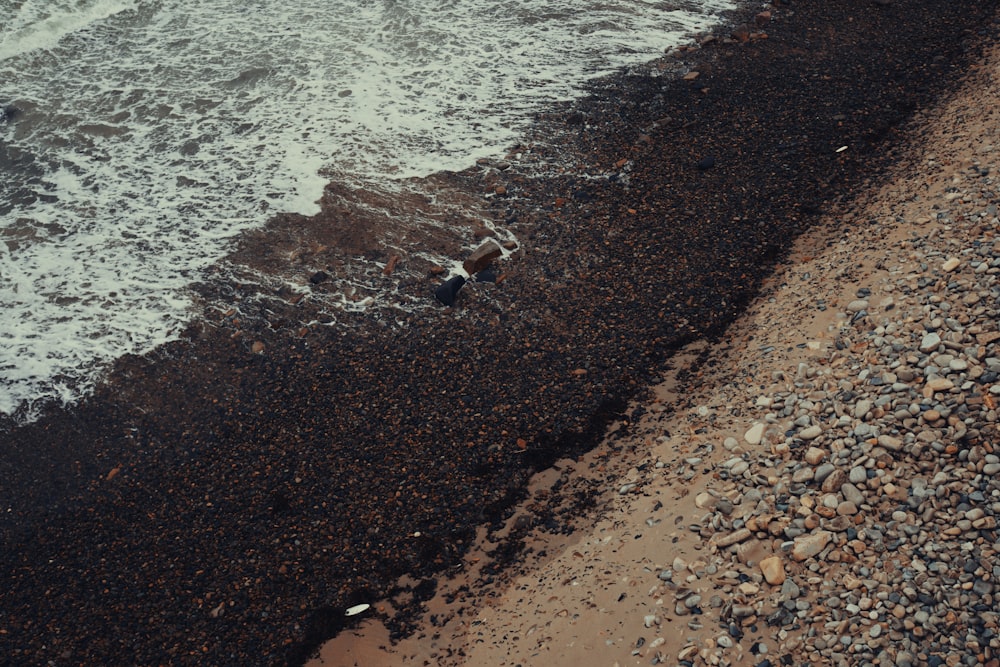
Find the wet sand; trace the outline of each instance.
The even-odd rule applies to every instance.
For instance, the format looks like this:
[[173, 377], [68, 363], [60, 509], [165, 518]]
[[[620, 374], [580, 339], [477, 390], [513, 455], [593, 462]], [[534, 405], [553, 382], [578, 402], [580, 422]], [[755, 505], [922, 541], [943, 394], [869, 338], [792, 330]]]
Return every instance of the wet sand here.
[[[368, 235], [357, 211], [330, 208], [316, 220], [281, 217], [228, 260], [248, 268], [239, 282], [228, 268], [198, 287], [207, 309], [182, 340], [146, 358], [124, 359], [93, 400], [0, 435], [4, 590], [0, 594], [0, 652], [24, 664], [89, 664], [126, 660], [136, 664], [301, 664], [321, 641], [342, 630], [347, 606], [392, 598], [400, 607], [387, 624], [393, 636], [406, 635], [442, 575], [461, 567], [478, 534], [500, 529], [534, 472], [579, 456], [601, 442], [608, 426], [632, 423], [628, 400], [647, 393], [676, 349], [699, 337], [715, 341], [755, 293], [796, 235], [873, 183], [896, 157], [899, 124], [953, 86], [976, 58], [980, 38], [995, 38], [994, 3], [899, 0], [886, 4], [805, 2], [779, 5], [743, 40], [720, 36], [646, 69], [596, 84], [589, 98], [539, 116], [535, 130], [506, 159], [442, 177], [430, 187], [467, 214], [459, 241], [433, 231], [425, 237], [443, 254], [476, 245], [489, 219], [518, 238], [517, 251], [496, 266], [504, 280], [469, 284], [454, 308], [369, 311], [331, 310], [320, 296], [334, 282], [310, 281], [319, 272], [367, 271], [402, 298], [429, 303], [442, 276], [404, 240]], [[600, 490], [574, 487], [557, 477], [528, 522], [498, 544], [485, 584], [522, 557], [519, 531], [541, 524], [554, 534], [571, 533]], [[292, 286], [261, 279], [261, 275], [296, 276]], [[260, 260], [280, 240], [289, 251]], [[364, 284], [347, 301], [366, 298]], [[395, 253], [398, 270], [383, 272]]]

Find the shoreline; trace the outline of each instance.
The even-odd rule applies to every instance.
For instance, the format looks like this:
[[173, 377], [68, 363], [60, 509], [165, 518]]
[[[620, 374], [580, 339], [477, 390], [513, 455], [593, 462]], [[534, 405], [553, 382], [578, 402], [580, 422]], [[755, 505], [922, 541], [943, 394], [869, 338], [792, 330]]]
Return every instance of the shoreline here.
[[[590, 448], [682, 342], [722, 329], [754, 292], [791, 235], [806, 227], [816, 207], [853, 185], [880, 159], [880, 144], [919, 93], [901, 88], [862, 94], [834, 46], [859, 35], [812, 34], [807, 23], [836, 25], [857, 8], [793, 7], [796, 30], [783, 33], [786, 9], [777, 9], [773, 39], [704, 48], [693, 84], [632, 77], [602, 84], [568, 116], [555, 117], [561, 134], [540, 123], [544, 137], [507, 170], [481, 168], [452, 176], [525, 236], [503, 284], [465, 290], [458, 310], [431, 316], [405, 315], [405, 333], [379, 322], [343, 328], [316, 327], [297, 337], [285, 325], [310, 304], [287, 303], [287, 313], [263, 307], [253, 330], [224, 323], [193, 328], [186, 340], [147, 358], [123, 360], [114, 382], [78, 409], [2, 435], [6, 447], [3, 537], [24, 550], [3, 557], [12, 587], [2, 597], [7, 610], [0, 642], [8, 655], [77, 662], [128, 653], [138, 662], [295, 663], [342, 624], [341, 609], [384, 597], [403, 573], [413, 580], [405, 594], [417, 599], [433, 592], [439, 572], [460, 564], [479, 524], [500, 524], [534, 471]], [[817, 89], [803, 99], [862, 104], [841, 120], [798, 117], [788, 98], [814, 73]], [[897, 48], [909, 48], [904, 28], [925, 34], [920, 11], [887, 17], [870, 7], [877, 28], [893, 27]], [[565, 151], [580, 169], [542, 179], [530, 158], [534, 151]], [[953, 50], [922, 82], [935, 83], [963, 58], [957, 41], [919, 51]], [[826, 130], [844, 126], [858, 149], [839, 154]], [[227, 284], [229, 298], [250, 304], [261, 286]], [[427, 295], [433, 278], [400, 287]], [[717, 164], [706, 171], [692, 167], [711, 153]], [[911, 2], [906, 7], [934, 14], [932, 2]], [[821, 76], [836, 64], [841, 77], [827, 84]], [[814, 46], [805, 56], [794, 51], [798, 39]], [[725, 237], [710, 223], [728, 220]], [[37, 591], [37, 581], [54, 582], [52, 590]], [[44, 612], [31, 616], [41, 594]], [[783, 173], [764, 173], [766, 163]]]

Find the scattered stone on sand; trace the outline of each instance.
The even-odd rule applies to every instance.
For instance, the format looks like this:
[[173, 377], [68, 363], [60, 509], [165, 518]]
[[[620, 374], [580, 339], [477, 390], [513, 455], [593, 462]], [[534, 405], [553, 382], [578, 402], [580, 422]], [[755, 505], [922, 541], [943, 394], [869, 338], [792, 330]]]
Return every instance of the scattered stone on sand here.
[[487, 268], [493, 260], [501, 256], [502, 250], [495, 240], [489, 239], [481, 245], [464, 261], [463, 266], [464, 270], [470, 275], [476, 274]]

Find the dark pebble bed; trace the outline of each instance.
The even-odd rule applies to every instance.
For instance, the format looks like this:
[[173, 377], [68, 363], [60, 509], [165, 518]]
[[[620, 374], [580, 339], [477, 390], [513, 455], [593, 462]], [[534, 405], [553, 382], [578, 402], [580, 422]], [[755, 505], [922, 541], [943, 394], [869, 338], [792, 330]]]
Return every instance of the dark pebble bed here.
[[[261, 286], [217, 277], [197, 287], [207, 303], [240, 303], [244, 322], [206, 312], [181, 339], [144, 358], [123, 358], [94, 396], [70, 410], [54, 409], [34, 424], [0, 428], [0, 663], [22, 665], [296, 665], [345, 625], [344, 608], [387, 598], [405, 573], [415, 601], [432, 594], [436, 578], [459, 564], [479, 525], [495, 525], [524, 494], [529, 475], [560, 458], [586, 452], [654, 381], [673, 351], [690, 339], [720, 336], [796, 237], [826, 210], [849, 207], [852, 196], [877, 185], [884, 169], [903, 157], [903, 126], [914, 112], [950, 92], [998, 33], [997, 2], [980, 0], [796, 0], [770, 5], [771, 21], [753, 19], [760, 8], [731, 17], [746, 30], [721, 29], [699, 49], [673, 52], [659, 63], [595, 83], [583, 100], [545, 110], [511, 159], [437, 177], [441, 186], [475, 200], [520, 242], [519, 249], [457, 292], [451, 309], [432, 301], [445, 276], [407, 270], [407, 257], [384, 280], [433, 306], [391, 316], [343, 313], [337, 325], [302, 325], [324, 316], [311, 301], [287, 294], [261, 301]], [[378, 238], [354, 224], [342, 243], [374, 261], [391, 259]], [[323, 226], [331, 211], [311, 221], [282, 216], [240, 252], [275, 243], [289, 224]], [[549, 530], [572, 530], [575, 515], [547, 516]], [[312, 269], [302, 274], [303, 293], [329, 284]]]

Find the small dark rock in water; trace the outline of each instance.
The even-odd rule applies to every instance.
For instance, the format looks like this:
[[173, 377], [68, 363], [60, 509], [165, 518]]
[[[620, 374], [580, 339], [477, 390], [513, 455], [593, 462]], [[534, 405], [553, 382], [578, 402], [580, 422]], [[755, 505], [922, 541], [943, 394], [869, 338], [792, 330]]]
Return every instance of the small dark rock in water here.
[[318, 271], [311, 276], [309, 280], [311, 284], [317, 285], [329, 279], [329, 275], [323, 271]]
[[22, 111], [18, 108], [14, 106], [5, 106], [0, 108], [0, 122], [11, 122], [17, 119], [17, 117], [21, 115]]
[[495, 269], [491, 268], [487, 268], [479, 272], [475, 275], [477, 282], [489, 282], [494, 283], [497, 281], [498, 275]]
[[701, 159], [697, 164], [698, 169], [704, 171], [710, 169], [715, 166], [716, 162], [716, 158], [712, 156], [708, 156]]
[[466, 279], [461, 276], [454, 276], [441, 285], [435, 292], [435, 297], [446, 306], [453, 306], [460, 290], [464, 286]]

